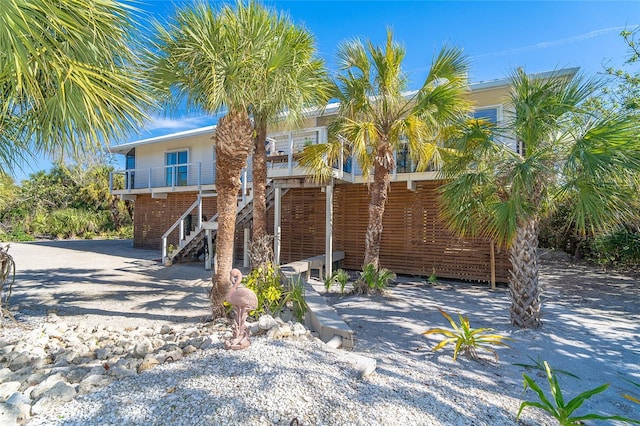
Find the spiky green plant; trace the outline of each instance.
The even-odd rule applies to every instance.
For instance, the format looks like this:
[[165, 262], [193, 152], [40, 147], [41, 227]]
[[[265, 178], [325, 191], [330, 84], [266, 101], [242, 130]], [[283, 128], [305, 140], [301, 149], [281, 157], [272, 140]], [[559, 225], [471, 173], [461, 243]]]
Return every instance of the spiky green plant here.
[[335, 271], [334, 270], [333, 274], [325, 279], [325, 287], [328, 292], [333, 284], [340, 284], [340, 290], [341, 294], [344, 294], [344, 290], [350, 278], [348, 273], [342, 269], [339, 269]]
[[298, 322], [303, 322], [305, 315], [309, 308], [305, 298], [304, 282], [300, 279], [290, 281], [290, 284], [281, 301], [280, 310], [286, 306], [290, 302], [292, 305], [293, 313]]
[[478, 348], [484, 350], [493, 354], [497, 362], [499, 358], [497, 352], [489, 347], [490, 345], [505, 346], [509, 346], [503, 340], [514, 340], [497, 334], [488, 333], [494, 330], [491, 328], [481, 328], [475, 329], [470, 326], [469, 319], [459, 314], [459, 323], [456, 323], [444, 310], [439, 309], [440, 313], [447, 319], [452, 326], [453, 330], [438, 328], [433, 328], [421, 333], [425, 335], [436, 334], [441, 334], [446, 337], [432, 349], [434, 352], [439, 350], [450, 344], [454, 344], [454, 349], [453, 360], [455, 361], [461, 351], [469, 358], [475, 360], [479, 358], [477, 352]]
[[[534, 364], [517, 363], [512, 364], [514, 365], [523, 367], [527, 369], [535, 369], [544, 372], [546, 368], [543, 359], [542, 361], [539, 355], [538, 355], [537, 359], [533, 359], [531, 356], [527, 356]], [[561, 374], [575, 378], [580, 379], [578, 376], [570, 372], [563, 370], [556, 369], [553, 371], [557, 374]]]
[[385, 268], [377, 269], [373, 263], [370, 263], [365, 266], [355, 287], [355, 292], [363, 294], [368, 294], [372, 292], [382, 293], [392, 280], [396, 278], [396, 274]]
[[[640, 404], [640, 399], [631, 395], [627, 394], [623, 394], [622, 396], [626, 399], [627, 399], [637, 404]], [[636, 382], [624, 377], [621, 378], [626, 381], [639, 388], [640, 388], [640, 383]]]
[[609, 384], [605, 384], [590, 390], [581, 393], [577, 396], [566, 403], [556, 375], [546, 361], [544, 361], [545, 370], [551, 393], [552, 398], [548, 398], [543, 391], [532, 378], [523, 373], [525, 392], [529, 387], [537, 393], [539, 401], [523, 401], [520, 406], [516, 418], [519, 418], [525, 407], [535, 407], [543, 410], [556, 419], [560, 425], [564, 426], [573, 425], [581, 425], [583, 420], [616, 420], [640, 425], [640, 421], [627, 418], [620, 416], [605, 416], [593, 413], [577, 416], [572, 415], [585, 401], [598, 394], [603, 392], [608, 388]]

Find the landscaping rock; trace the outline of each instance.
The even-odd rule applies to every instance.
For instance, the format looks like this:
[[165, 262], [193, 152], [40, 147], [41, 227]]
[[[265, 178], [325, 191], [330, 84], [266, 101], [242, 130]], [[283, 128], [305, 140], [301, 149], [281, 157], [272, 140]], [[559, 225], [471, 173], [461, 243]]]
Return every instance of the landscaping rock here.
[[6, 403], [0, 403], [0, 424], [7, 426], [18, 425], [21, 419], [21, 413], [19, 408], [13, 405], [10, 405]]
[[276, 321], [272, 316], [268, 315], [264, 315], [259, 318], [258, 324], [259, 322], [259, 328], [263, 330], [269, 330], [278, 325]]
[[12, 382], [7, 382], [0, 384], [0, 401], [4, 402], [15, 392], [19, 390], [21, 386], [21, 382], [15, 381], [10, 381]]

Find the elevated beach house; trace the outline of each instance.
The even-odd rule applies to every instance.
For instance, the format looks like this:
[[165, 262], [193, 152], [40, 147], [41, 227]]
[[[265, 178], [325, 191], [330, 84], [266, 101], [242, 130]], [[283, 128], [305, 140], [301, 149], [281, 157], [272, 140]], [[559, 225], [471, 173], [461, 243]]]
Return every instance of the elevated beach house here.
[[[112, 172], [111, 193], [135, 202], [134, 247], [160, 250], [165, 261], [208, 257], [210, 241], [215, 241], [216, 225], [216, 202], [215, 151], [211, 137], [216, 127], [211, 126], [112, 146], [109, 151], [125, 156], [126, 169]], [[298, 153], [307, 145], [327, 141], [327, 125], [335, 114], [338, 106], [329, 104], [324, 110], [309, 115], [301, 130], [270, 132], [266, 141], [269, 165], [267, 196], [269, 233], [275, 236], [275, 252], [278, 263], [286, 263], [326, 253], [329, 261], [333, 251], [344, 251], [343, 268], [360, 269], [363, 261], [369, 197], [366, 183], [356, 162], [351, 158], [344, 158], [335, 167], [332, 181], [322, 184], [314, 183], [308, 171], [298, 166]], [[509, 269], [508, 255], [486, 239], [460, 239], [445, 228], [438, 218], [437, 189], [440, 184], [436, 171], [417, 172], [405, 152], [395, 152], [397, 167], [392, 176], [385, 216], [380, 259], [381, 265], [398, 273], [443, 277], [486, 282], [507, 282]], [[471, 97], [475, 106], [474, 115], [500, 124], [506, 112], [509, 89], [507, 79], [471, 84]], [[238, 196], [238, 207], [235, 255], [237, 262], [247, 262], [246, 252], [252, 226], [252, 179], [250, 163], [242, 176], [242, 191]], [[517, 141], [504, 137], [502, 142], [517, 150]], [[567, 69], [559, 72], [574, 75], [578, 69]]]

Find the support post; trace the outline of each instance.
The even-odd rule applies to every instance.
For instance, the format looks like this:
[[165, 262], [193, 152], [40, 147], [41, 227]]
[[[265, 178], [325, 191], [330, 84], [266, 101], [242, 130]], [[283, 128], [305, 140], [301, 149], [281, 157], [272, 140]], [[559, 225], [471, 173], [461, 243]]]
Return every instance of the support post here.
[[274, 261], [276, 265], [280, 265], [280, 255], [281, 233], [281, 207], [282, 189], [275, 185], [274, 192], [274, 257]]
[[495, 291], [496, 285], [496, 278], [495, 273], [496, 275], [495, 264], [495, 245], [493, 240], [491, 240], [490, 251], [490, 256], [491, 278], [491, 289]]
[[288, 164], [288, 174], [292, 176], [293, 160], [293, 147], [294, 145], [293, 132], [289, 132], [289, 143]]
[[[326, 209], [325, 218], [325, 277], [331, 277], [332, 273], [333, 262], [332, 253], [333, 249], [332, 245], [333, 241], [332, 237], [333, 221], [333, 179], [326, 187], [325, 194]], [[322, 276], [319, 277], [322, 281]]]
[[212, 253], [213, 249], [212, 240], [212, 230], [207, 228], [205, 231], [205, 237], [206, 241], [205, 242], [207, 245], [207, 255], [205, 258], [205, 270], [211, 270], [212, 268], [212, 257], [213, 259]]
[[250, 228], [244, 228], [244, 246], [243, 263], [243, 267], [247, 269], [250, 265], [249, 258], [249, 252], [250, 232]]

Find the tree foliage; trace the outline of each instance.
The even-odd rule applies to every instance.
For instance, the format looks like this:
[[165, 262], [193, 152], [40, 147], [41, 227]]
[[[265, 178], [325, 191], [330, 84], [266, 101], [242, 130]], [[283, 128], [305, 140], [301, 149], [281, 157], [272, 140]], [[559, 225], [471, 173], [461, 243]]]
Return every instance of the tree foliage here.
[[7, 173], [34, 155], [47, 154], [59, 159], [94, 150], [117, 139], [138, 128], [145, 117], [144, 109], [151, 101], [140, 74], [134, 50], [136, 43], [135, 26], [131, 18], [133, 8], [115, 0], [4, 0], [0, 9], [0, 86], [2, 93], [0, 104], [0, 173]]
[[0, 193], [9, 195], [0, 202], [0, 240], [30, 240], [36, 238], [62, 238], [81, 237], [88, 238], [100, 235], [127, 237], [131, 236], [132, 224], [131, 209], [126, 203], [109, 193], [109, 173], [113, 167], [102, 165], [95, 165], [88, 167], [77, 165], [68, 167], [62, 164], [58, 164], [48, 172], [41, 171], [33, 174], [19, 185], [15, 184], [11, 178], [6, 177], [0, 180]]
[[[370, 264], [377, 271], [379, 267], [379, 254], [383, 228], [382, 222], [391, 174], [396, 167], [394, 152], [401, 152], [406, 149], [408, 155], [417, 165], [417, 171], [425, 171], [430, 164], [439, 162], [440, 156], [439, 141], [447, 128], [469, 112], [470, 105], [466, 97], [468, 86], [467, 80], [468, 62], [461, 49], [446, 47], [440, 50], [433, 60], [427, 76], [419, 89], [413, 92], [408, 91], [409, 79], [402, 67], [406, 49], [393, 39], [393, 32], [388, 29], [386, 41], [381, 47], [358, 39], [340, 44], [338, 56], [339, 69], [335, 81], [335, 96], [340, 102], [336, 119], [329, 126], [330, 139], [328, 143], [307, 147], [303, 154], [302, 163], [313, 170], [318, 179], [328, 179], [333, 173], [331, 167], [339, 162], [341, 156], [355, 158], [364, 178], [371, 178], [369, 212], [363, 268]], [[367, 288], [363, 286], [362, 291], [367, 292]]]
[[[452, 230], [461, 235], [489, 237], [504, 247], [509, 247], [512, 270], [510, 281], [512, 301], [512, 323], [525, 327], [540, 326], [540, 305], [538, 279], [537, 253], [540, 217], [545, 210], [562, 200], [571, 199], [564, 219], [581, 236], [609, 229], [634, 217], [637, 209], [633, 199], [638, 190], [638, 173], [640, 169], [640, 122], [628, 114], [601, 114], [586, 103], [601, 88], [598, 81], [564, 72], [547, 75], [528, 75], [520, 68], [511, 75], [511, 98], [506, 108], [508, 118], [500, 130], [473, 119], [451, 144], [456, 153], [446, 165], [443, 176], [450, 180], [441, 189], [441, 204], [443, 217]], [[516, 142], [518, 149], [505, 145], [509, 141]]]
[[640, 70], [637, 65], [640, 61], [640, 47], [638, 39], [640, 35], [640, 27], [630, 30], [626, 29], [620, 34], [628, 48], [628, 54], [622, 68], [608, 67], [605, 71], [614, 78], [614, 86], [606, 89], [609, 94], [614, 107], [618, 107], [624, 111], [636, 113], [640, 113]]

